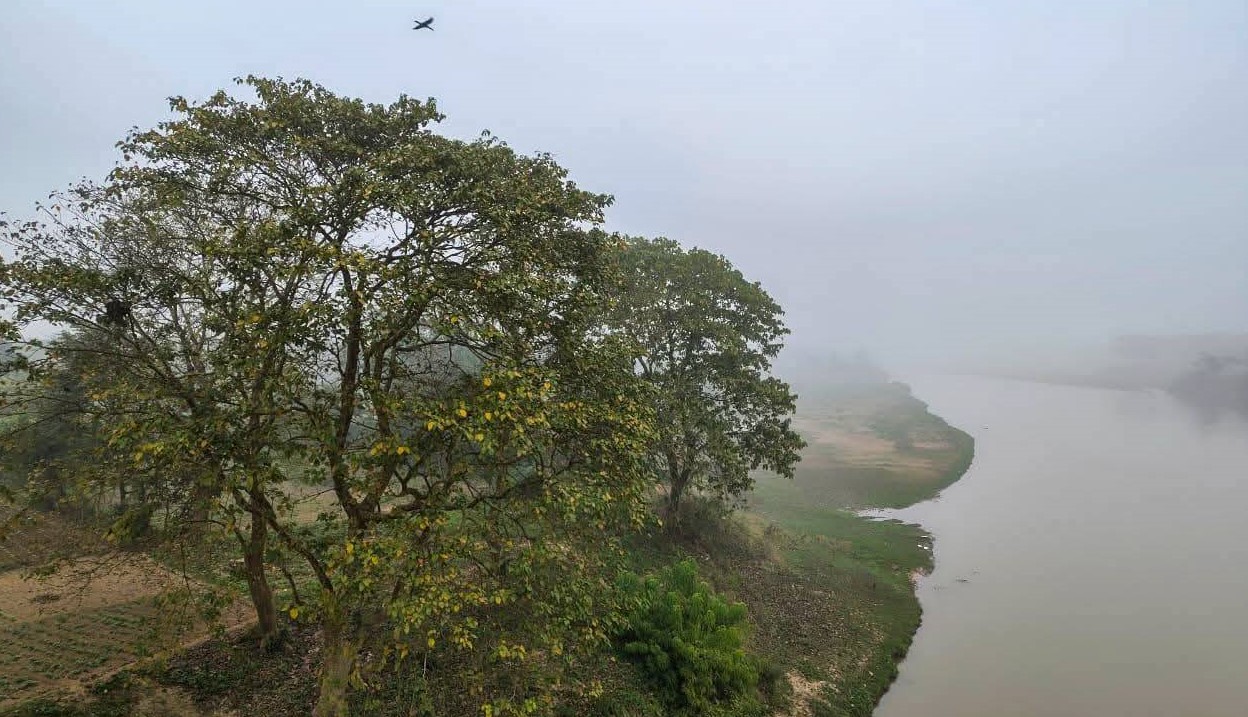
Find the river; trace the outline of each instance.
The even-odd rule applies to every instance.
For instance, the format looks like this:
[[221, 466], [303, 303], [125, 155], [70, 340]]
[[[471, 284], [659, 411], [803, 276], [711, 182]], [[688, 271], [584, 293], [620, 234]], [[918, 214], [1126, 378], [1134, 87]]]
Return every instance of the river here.
[[1248, 716], [1248, 422], [1230, 417], [1210, 423], [1161, 392], [1130, 392], [967, 377], [940, 377], [912, 381], [914, 394], [929, 403], [932, 411], [976, 437], [976, 456], [970, 471], [938, 499], [886, 514], [925, 526], [935, 538], [936, 570], [918, 582], [924, 620], [896, 681], [875, 712], [878, 717]]

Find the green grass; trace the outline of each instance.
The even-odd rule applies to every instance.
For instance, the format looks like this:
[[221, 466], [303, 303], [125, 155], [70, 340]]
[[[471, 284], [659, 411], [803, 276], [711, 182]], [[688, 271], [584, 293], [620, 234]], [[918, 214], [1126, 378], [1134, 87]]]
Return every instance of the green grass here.
[[813, 441], [794, 480], [759, 474], [750, 502], [752, 518], [768, 525], [764, 532], [779, 551], [777, 566], [752, 573], [733, 582], [749, 606], [757, 628], [758, 650], [783, 666], [795, 668], [807, 678], [827, 681], [813, 712], [823, 717], [868, 716], [894, 678], [921, 620], [921, 610], [913, 589], [911, 574], [932, 569], [931, 537], [918, 526], [861, 517], [847, 508], [901, 507], [932, 498], [963, 475], [973, 458], [973, 439], [932, 414], [902, 386], [892, 385], [849, 391], [823, 405], [803, 408], [818, 416], [818, 421], [834, 428], [871, 433], [894, 444], [893, 454], [879, 465], [863, 465]]
[[[814, 504], [827, 508], [902, 508], [934, 497], [964, 474], [973, 459], [974, 439], [927, 410], [927, 405], [910, 394], [908, 387], [895, 383], [867, 387], [847, 388], [817, 402], [804, 401], [799, 406], [800, 425], [810, 430], [869, 434], [892, 444], [892, 453], [878, 461], [854, 460], [810, 436], [793, 481], [779, 480], [763, 472], [755, 473], [757, 487], [750, 501], [768, 512], [786, 512], [790, 506]], [[907, 466], [916, 464], [927, 466], [917, 471]]]
[[764, 541], [776, 553], [772, 560], [745, 561], [734, 559], [714, 561], [706, 569], [720, 588], [747, 603], [753, 625], [751, 648], [786, 672], [794, 670], [808, 679], [826, 681], [816, 714], [868, 716], [893, 679], [922, 615], [910, 581], [911, 571], [930, 568], [930, 552], [918, 546], [927, 544], [927, 537], [919, 528], [892, 521], [872, 521], [846, 512], [813, 510], [786, 515], [783, 523], [773, 523], [764, 530]]

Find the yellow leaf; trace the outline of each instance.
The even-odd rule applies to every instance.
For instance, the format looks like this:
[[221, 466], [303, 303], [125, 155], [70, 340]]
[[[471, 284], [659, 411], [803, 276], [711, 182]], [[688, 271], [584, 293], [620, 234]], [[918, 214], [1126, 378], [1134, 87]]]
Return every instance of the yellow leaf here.
[[430, 637], [427, 641], [427, 645], [430, 649], [434, 648], [436, 644], [436, 640], [434, 638]]
[[397, 455], [404, 455], [410, 453], [410, 449], [406, 446], [398, 446], [395, 451]]
[[296, 606], [292, 606], [289, 610], [290, 619], [294, 620], [298, 618], [299, 612], [299, 608]]

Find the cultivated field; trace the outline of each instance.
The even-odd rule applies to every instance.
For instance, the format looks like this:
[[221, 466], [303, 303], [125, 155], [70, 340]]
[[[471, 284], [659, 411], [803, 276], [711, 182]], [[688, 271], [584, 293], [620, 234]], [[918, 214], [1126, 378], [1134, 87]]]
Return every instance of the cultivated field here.
[[[191, 586], [146, 556], [91, 547], [85, 535], [55, 517], [44, 515], [19, 527], [0, 546], [0, 709], [49, 692], [72, 691], [137, 659], [205, 633], [205, 626], [195, 618], [193, 605], [173, 598]], [[41, 578], [32, 573], [51, 556], [62, 557], [71, 552], [78, 556], [65, 559], [55, 573]], [[226, 614], [227, 625], [247, 620], [246, 612], [233, 607]]]

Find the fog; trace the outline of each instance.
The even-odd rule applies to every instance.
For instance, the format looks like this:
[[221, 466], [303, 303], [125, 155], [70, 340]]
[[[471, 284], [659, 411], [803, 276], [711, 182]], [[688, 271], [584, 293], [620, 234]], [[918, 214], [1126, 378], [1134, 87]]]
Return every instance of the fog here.
[[[521, 150], [552, 152], [583, 187], [615, 195], [608, 228], [636, 234], [665, 236], [723, 253], [785, 305], [795, 355], [865, 350], [887, 364], [1009, 362], [1107, 342], [1119, 334], [1248, 333], [1248, 6], [1241, 0], [1055, 2], [805, 2], [734, 4], [710, 2], [215, 2], [20, 0], [4, 4], [0, 68], [0, 210], [25, 217], [36, 200], [82, 176], [101, 178], [116, 157], [112, 145], [131, 125], [149, 126], [164, 117], [169, 94], [200, 98], [245, 73], [310, 78], [338, 92], [386, 102], [400, 93], [437, 98], [450, 133], [468, 138], [487, 128]], [[412, 17], [435, 16], [434, 32], [411, 32]]]

